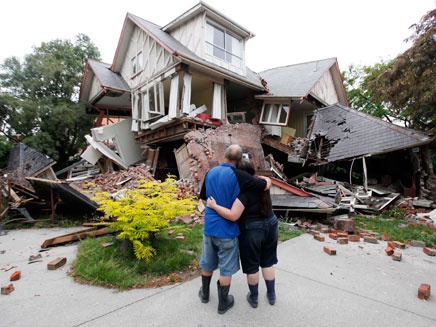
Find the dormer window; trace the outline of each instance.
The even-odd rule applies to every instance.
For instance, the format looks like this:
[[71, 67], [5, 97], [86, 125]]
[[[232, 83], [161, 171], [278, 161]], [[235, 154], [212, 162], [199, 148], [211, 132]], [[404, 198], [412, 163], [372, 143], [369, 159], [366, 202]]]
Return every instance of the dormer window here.
[[236, 67], [241, 68], [242, 64], [242, 40], [236, 36], [225, 29], [217, 25], [207, 21], [206, 49], [206, 53], [229, 63]]

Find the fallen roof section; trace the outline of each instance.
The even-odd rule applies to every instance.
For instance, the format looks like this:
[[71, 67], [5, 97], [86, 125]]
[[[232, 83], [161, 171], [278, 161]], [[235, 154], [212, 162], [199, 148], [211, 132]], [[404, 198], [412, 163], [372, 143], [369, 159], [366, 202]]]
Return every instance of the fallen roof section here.
[[331, 106], [319, 109], [316, 112], [312, 129], [309, 136], [310, 142], [310, 148], [308, 152], [307, 158], [317, 161], [318, 164], [324, 164], [328, 162], [333, 162], [341, 160], [374, 155], [420, 146], [432, 142], [435, 138], [421, 132], [392, 124], [375, 117], [339, 104], [336, 104]]

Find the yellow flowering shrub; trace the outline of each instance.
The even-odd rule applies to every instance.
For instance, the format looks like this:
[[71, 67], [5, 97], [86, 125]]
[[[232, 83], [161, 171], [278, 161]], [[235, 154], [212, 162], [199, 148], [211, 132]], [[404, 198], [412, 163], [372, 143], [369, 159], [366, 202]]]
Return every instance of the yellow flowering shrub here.
[[152, 181], [148, 181], [144, 179], [138, 189], [134, 190], [126, 190], [118, 201], [111, 199], [109, 194], [105, 193], [97, 193], [93, 199], [100, 205], [99, 210], [104, 211], [107, 217], [112, 217], [117, 219], [112, 222], [104, 222], [111, 228], [121, 232], [118, 237], [127, 239], [132, 242], [135, 255], [138, 259], [148, 261], [155, 255], [155, 250], [152, 246], [152, 241], [156, 234], [163, 230], [168, 228], [171, 220], [179, 216], [195, 213], [196, 202], [194, 196], [183, 194], [184, 198], [180, 197], [181, 193], [174, 178], [170, 175], [164, 182]]

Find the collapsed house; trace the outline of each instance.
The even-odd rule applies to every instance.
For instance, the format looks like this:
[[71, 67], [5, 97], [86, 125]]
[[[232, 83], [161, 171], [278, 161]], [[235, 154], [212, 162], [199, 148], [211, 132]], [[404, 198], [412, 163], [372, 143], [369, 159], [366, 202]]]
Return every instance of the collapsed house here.
[[[223, 161], [225, 148], [232, 143], [240, 144], [246, 157], [252, 160], [258, 174], [269, 176], [273, 179], [272, 195], [273, 205], [276, 210], [323, 213], [333, 213], [339, 208], [380, 212], [387, 207], [401, 195], [436, 200], [435, 178], [429, 155], [429, 144], [434, 141], [434, 137], [391, 124], [349, 108], [337, 60], [331, 58], [269, 69], [255, 74], [246, 64], [246, 44], [255, 34], [205, 3], [202, 1], [163, 27], [129, 13], [126, 15], [113, 62], [109, 64], [91, 60], [87, 61], [80, 92], [80, 100], [86, 104], [87, 113], [96, 117], [96, 126], [87, 137], [88, 147], [81, 155], [83, 160], [57, 173], [57, 178], [67, 173], [66, 180], [79, 190], [81, 181], [97, 176], [108, 178], [112, 187], [121, 187], [137, 176], [150, 174], [161, 181], [168, 175], [176, 176], [190, 190], [197, 193], [208, 170]], [[129, 171], [130, 167], [139, 164], [145, 165], [129, 177], [119, 173], [113, 180], [104, 174], [116, 170]], [[350, 180], [337, 182], [334, 174], [327, 169], [333, 164], [350, 175]], [[49, 182], [33, 181], [33, 184], [44, 184], [50, 188]], [[117, 122], [104, 126], [104, 120]], [[329, 178], [313, 175], [314, 171]]]

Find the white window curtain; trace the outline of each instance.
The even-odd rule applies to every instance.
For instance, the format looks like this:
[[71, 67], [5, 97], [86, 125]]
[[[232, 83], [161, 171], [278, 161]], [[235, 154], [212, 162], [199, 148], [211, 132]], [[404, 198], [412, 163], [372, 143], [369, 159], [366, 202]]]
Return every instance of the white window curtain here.
[[213, 96], [212, 114], [212, 118], [218, 119], [222, 119], [222, 90], [223, 86], [220, 84], [214, 83]]

